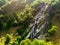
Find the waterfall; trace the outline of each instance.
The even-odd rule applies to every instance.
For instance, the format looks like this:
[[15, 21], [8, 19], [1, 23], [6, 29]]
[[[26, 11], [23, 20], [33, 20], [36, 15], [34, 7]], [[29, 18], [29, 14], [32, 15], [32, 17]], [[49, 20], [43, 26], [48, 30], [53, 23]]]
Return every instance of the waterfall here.
[[33, 20], [35, 21], [29, 25], [31, 26], [29, 27], [30, 29], [28, 30], [30, 30], [27, 36], [25, 37], [28, 38], [32, 39], [36, 38], [40, 38], [40, 39], [45, 37], [45, 35], [47, 32], [49, 28], [49, 20], [50, 22], [49, 15], [50, 17], [49, 13], [51, 9], [51, 5], [53, 1], [52, 0], [51, 4], [47, 4], [43, 3], [40, 5], [42, 5], [41, 9], [37, 15], [35, 16]]

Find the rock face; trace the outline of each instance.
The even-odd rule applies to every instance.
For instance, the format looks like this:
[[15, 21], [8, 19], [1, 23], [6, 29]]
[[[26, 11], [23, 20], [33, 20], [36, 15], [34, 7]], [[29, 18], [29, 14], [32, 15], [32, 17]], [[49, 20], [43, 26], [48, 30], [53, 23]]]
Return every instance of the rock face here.
[[[28, 35], [26, 36], [26, 38], [34, 39], [34, 38], [41, 38], [41, 34], [43, 38], [44, 36], [47, 32], [49, 28], [49, 21], [50, 21], [50, 18], [49, 17], [50, 17], [49, 12], [51, 11], [49, 9], [51, 9], [49, 8], [51, 6], [47, 4], [44, 4], [42, 3], [43, 6], [42, 7], [38, 14], [36, 15], [33, 20], [34, 20], [34, 22], [30, 24], [30, 26], [29, 29], [30, 31], [29, 32]], [[47, 11], [47, 12], [46, 12]], [[45, 12], [46, 12], [46, 13]]]

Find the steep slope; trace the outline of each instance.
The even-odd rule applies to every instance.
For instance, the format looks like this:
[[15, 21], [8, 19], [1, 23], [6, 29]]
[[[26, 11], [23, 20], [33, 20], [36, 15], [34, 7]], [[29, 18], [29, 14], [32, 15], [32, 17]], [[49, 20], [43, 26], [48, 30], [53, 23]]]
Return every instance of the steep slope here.
[[[50, 37], [51, 42], [52, 41], [56, 44], [54, 45], [59, 45], [60, 43], [60, 3], [58, 3], [53, 7], [54, 11], [53, 9], [54, 14], [52, 18], [52, 25], [58, 26], [57, 27], [57, 28], [56, 32], [54, 36]], [[51, 40], [51, 39], [52, 39], [53, 40]]]

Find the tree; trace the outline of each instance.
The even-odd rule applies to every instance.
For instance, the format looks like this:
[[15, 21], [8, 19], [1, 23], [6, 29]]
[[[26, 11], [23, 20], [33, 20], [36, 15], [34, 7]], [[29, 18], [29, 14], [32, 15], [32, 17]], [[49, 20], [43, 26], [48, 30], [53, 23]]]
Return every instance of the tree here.
[[32, 18], [33, 16], [33, 8], [28, 5], [26, 5], [24, 9], [20, 12], [17, 12], [16, 15], [19, 21], [22, 22], [26, 21], [27, 20]]

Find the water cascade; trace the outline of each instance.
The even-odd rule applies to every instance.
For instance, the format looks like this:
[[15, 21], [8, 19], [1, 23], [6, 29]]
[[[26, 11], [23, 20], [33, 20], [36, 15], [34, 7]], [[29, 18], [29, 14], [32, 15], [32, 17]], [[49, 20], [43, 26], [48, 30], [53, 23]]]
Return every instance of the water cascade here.
[[51, 9], [51, 5], [54, 1], [51, 1], [51, 4], [50, 4], [42, 3], [41, 6], [42, 4], [41, 9], [39, 12], [34, 18], [33, 20], [34, 22], [30, 24], [29, 28], [29, 32], [27, 36], [25, 37], [28, 38], [32, 39], [36, 38], [40, 39], [45, 37], [45, 35], [47, 32], [49, 28], [49, 24], [50, 18], [48, 17], [50, 17], [49, 13]]

